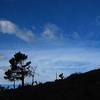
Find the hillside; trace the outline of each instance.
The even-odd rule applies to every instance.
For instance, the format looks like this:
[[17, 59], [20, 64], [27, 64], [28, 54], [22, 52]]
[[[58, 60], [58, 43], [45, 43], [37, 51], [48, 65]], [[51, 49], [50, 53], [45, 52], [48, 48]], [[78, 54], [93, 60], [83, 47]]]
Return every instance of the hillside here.
[[85, 73], [76, 73], [71, 75], [65, 79], [61, 80], [57, 80], [53, 82], [47, 82], [43, 84], [39, 84], [39, 85], [32, 87], [34, 86], [26, 86], [23, 88], [19, 88], [15, 90], [1, 90], [0, 95], [0, 100], [21, 100], [23, 99], [28, 100], [26, 99], [33, 100], [99, 100], [100, 98], [100, 69], [95, 69], [97, 70], [93, 70]]

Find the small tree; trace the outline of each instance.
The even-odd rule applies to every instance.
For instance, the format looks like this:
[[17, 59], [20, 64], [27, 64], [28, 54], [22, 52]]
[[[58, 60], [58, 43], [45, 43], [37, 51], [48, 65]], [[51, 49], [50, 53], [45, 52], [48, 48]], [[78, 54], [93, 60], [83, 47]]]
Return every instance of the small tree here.
[[30, 75], [32, 78], [32, 85], [35, 85], [33, 84], [37, 81], [35, 81], [35, 77], [37, 66], [33, 66], [35, 67], [31, 67], [31, 70]]
[[10, 69], [7, 69], [9, 70], [5, 72], [5, 74], [4, 78], [10, 80], [10, 81], [14, 81], [14, 85], [15, 84], [15, 80], [21, 80], [22, 82], [22, 86], [24, 86], [24, 81], [25, 77], [29, 75], [31, 71], [30, 70], [30, 66], [31, 62], [29, 61], [30, 62], [26, 62], [26, 61], [28, 57], [28, 56], [20, 52], [16, 53], [15, 53], [14, 57], [9, 60], [10, 65]]

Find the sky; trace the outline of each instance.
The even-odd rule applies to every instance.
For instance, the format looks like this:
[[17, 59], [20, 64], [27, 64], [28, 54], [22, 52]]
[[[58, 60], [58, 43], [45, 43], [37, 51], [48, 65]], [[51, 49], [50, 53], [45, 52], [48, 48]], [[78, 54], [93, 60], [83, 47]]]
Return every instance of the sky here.
[[0, 83], [2, 84], [9, 83], [9, 82], [3, 79], [4, 75], [4, 73], [9, 67], [9, 59], [12, 58], [15, 53], [19, 51], [28, 55], [28, 60], [32, 60], [32, 66], [37, 66], [37, 73], [35, 79], [38, 81], [42, 82], [55, 80], [56, 76], [56, 71], [58, 74], [63, 73], [65, 77], [73, 73], [80, 72], [85, 72], [100, 67], [100, 12], [100, 1], [98, 0], [0, 0]]

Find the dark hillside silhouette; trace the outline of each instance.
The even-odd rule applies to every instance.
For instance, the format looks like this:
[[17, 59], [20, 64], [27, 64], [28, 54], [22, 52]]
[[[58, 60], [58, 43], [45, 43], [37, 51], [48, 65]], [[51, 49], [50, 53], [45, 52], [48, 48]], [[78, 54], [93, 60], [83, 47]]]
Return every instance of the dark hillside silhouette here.
[[13, 90], [14, 89], [8, 90], [2, 90], [0, 93], [0, 100], [21, 100], [23, 99], [28, 100], [26, 99], [33, 100], [100, 100], [100, 69], [95, 69], [97, 70], [93, 70], [85, 73], [76, 73], [71, 75], [65, 79], [56, 80], [53, 82], [47, 82], [43, 84], [41, 83], [35, 86], [27, 86], [21, 87], [17, 89]]

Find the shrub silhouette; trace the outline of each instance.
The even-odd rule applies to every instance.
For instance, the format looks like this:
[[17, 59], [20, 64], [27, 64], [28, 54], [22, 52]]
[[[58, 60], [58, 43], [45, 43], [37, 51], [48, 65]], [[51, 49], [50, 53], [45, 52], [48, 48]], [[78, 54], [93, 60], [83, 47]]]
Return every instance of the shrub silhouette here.
[[36, 72], [37, 66], [33, 66], [35, 67], [31, 67], [30, 76], [32, 76], [32, 84], [33, 86], [35, 82], [37, 85], [37, 81], [35, 81], [35, 74], [38, 74]]

